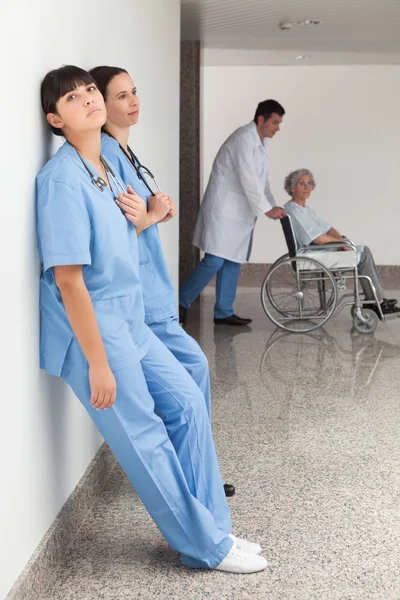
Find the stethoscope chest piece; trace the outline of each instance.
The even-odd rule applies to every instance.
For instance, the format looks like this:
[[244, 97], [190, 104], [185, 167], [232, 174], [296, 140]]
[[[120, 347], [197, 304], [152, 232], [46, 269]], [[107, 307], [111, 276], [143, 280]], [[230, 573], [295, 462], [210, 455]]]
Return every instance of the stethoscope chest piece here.
[[[111, 191], [114, 195], [114, 198], [116, 198], [118, 194], [125, 193], [126, 189], [103, 156], [100, 156], [100, 161], [104, 168], [107, 178], [110, 182], [110, 187]], [[79, 152], [75, 149], [76, 152], [82, 164], [90, 177], [91, 182], [99, 191], [103, 192], [108, 186], [106, 181], [101, 177], [94, 174], [86, 163], [86, 161], [80, 156]], [[112, 188], [111, 181], [115, 187], [116, 191]]]
[[106, 182], [100, 177], [95, 177], [93, 176], [91, 180], [92, 184], [103, 193], [104, 190], [107, 186]]

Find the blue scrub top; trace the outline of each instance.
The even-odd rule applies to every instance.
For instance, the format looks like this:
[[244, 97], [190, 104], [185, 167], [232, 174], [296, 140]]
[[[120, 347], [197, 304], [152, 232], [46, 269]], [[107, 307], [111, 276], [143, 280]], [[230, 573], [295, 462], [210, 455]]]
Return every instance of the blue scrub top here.
[[[51, 374], [60, 376], [67, 350], [74, 336], [66, 314], [61, 295], [54, 278], [53, 267], [64, 265], [83, 265], [83, 278], [92, 300], [97, 320], [111, 369], [116, 370], [136, 363], [141, 360], [148, 350], [150, 343], [150, 331], [144, 322], [144, 309], [139, 274], [137, 237], [134, 227], [126, 218], [115, 203], [113, 194], [108, 187], [101, 192], [91, 183], [91, 179], [74, 148], [66, 142], [38, 174], [36, 182], [37, 190], [37, 225], [39, 252], [42, 269], [40, 284], [41, 337], [40, 342], [40, 366]], [[88, 365], [82, 352], [83, 369], [87, 371]]]
[[[154, 224], [143, 231], [138, 238], [139, 254], [139, 272], [142, 285], [145, 310], [145, 322], [149, 324], [167, 319], [176, 316], [176, 300], [174, 287], [168, 269], [163, 252], [157, 224]], [[137, 176], [136, 172], [116, 140], [102, 133], [102, 153], [112, 164], [116, 166], [120, 177], [126, 186], [130, 185], [139, 196], [147, 202], [151, 195], [144, 184]]]

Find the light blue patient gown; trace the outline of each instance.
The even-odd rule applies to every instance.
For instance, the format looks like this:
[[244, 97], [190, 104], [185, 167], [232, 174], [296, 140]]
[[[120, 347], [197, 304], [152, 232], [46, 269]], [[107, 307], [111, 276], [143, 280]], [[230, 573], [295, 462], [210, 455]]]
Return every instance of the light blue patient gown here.
[[[211, 432], [210, 420], [201, 391], [187, 371], [144, 322], [144, 309], [139, 275], [138, 244], [134, 228], [114, 202], [114, 196], [107, 186], [102, 192], [94, 186], [75, 149], [66, 142], [40, 172], [37, 178], [37, 221], [39, 252], [42, 268], [40, 287], [41, 333], [40, 348], [41, 367], [53, 375], [60, 376], [70, 385], [109, 445], [154, 520], [171, 547], [180, 552], [182, 563], [195, 568], [215, 568], [232, 548], [230, 515], [223, 488]], [[109, 364], [117, 382], [117, 400], [109, 410], [98, 410], [91, 407], [87, 361], [71, 329], [54, 276], [53, 267], [62, 265], [83, 265], [83, 277], [93, 304]]]

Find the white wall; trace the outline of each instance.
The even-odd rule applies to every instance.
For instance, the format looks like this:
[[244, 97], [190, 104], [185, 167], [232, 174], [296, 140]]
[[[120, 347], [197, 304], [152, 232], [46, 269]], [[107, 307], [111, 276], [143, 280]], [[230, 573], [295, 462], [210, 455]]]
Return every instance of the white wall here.
[[[368, 245], [372, 248], [378, 264], [400, 264], [400, 246], [398, 242], [400, 223], [399, 179], [398, 172], [400, 162], [400, 121], [399, 110], [400, 84], [400, 66], [321, 66], [317, 67], [209, 66], [202, 66], [202, 182], [206, 185], [213, 159], [220, 145], [234, 129], [252, 120], [258, 101], [273, 97], [282, 103], [286, 110], [282, 129], [270, 143], [270, 182], [277, 204], [281, 205], [289, 199], [283, 189], [283, 181], [288, 171], [303, 167], [312, 169], [318, 184], [308, 203], [339, 230], [359, 243]], [[262, 217], [257, 222], [253, 251], [250, 261], [258, 263], [272, 262], [286, 250], [279, 224]]]
[[[0, 599], [5, 596], [85, 470], [101, 444], [101, 440], [79, 403], [62, 382], [40, 371], [38, 364], [38, 288], [39, 268], [36, 249], [34, 203], [34, 177], [56, 146], [47, 132], [41, 113], [39, 98], [40, 81], [48, 70], [69, 62], [89, 69], [97, 64], [111, 64], [128, 68], [138, 87], [142, 104], [141, 121], [135, 131], [135, 147], [139, 156], [157, 175], [164, 188], [178, 201], [180, 0], [71, 0], [67, 3], [59, 0], [43, 0], [39, 2], [2, 0], [0, 10], [1, 118], [2, 212], [2, 232], [0, 238], [0, 252], [2, 283], [1, 303], [1, 408], [0, 467], [1, 478], [0, 511]], [[164, 246], [175, 283], [178, 269], [178, 219], [161, 227]]]

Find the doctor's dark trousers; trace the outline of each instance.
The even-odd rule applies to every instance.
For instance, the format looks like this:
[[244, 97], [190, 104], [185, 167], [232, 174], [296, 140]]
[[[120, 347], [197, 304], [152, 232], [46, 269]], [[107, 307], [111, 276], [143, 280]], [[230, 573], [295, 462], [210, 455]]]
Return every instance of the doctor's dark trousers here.
[[189, 308], [212, 278], [216, 274], [216, 302], [214, 308], [214, 318], [223, 318], [228, 317], [234, 314], [233, 305], [236, 296], [237, 284], [240, 272], [240, 264], [208, 253], [206, 253], [201, 261], [192, 272], [180, 289], [179, 300], [180, 305], [185, 308]]

